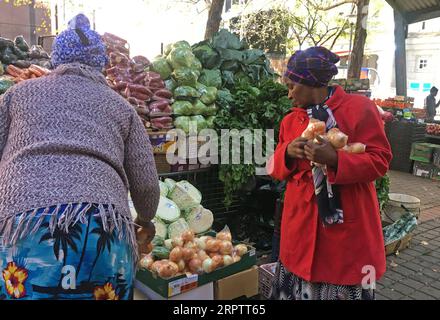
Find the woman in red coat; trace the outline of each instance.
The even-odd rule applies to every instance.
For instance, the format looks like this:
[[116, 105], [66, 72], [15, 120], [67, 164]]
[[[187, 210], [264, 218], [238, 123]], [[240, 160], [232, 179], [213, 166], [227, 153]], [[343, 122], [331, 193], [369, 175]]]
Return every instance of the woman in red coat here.
[[[289, 97], [295, 106], [290, 114], [285, 117], [281, 124], [279, 144], [268, 166], [269, 173], [277, 180], [287, 180], [281, 232], [280, 259], [272, 294], [273, 299], [310, 300], [343, 299], [347, 300], [374, 299], [375, 282], [385, 273], [386, 265], [381, 219], [374, 181], [387, 172], [392, 156], [379, 113], [373, 102], [365, 97], [347, 94], [340, 86], [329, 87], [328, 82], [338, 73], [336, 65], [340, 58], [323, 47], [314, 47], [304, 51], [300, 51], [291, 57], [285, 77], [289, 90]], [[331, 144], [320, 138], [318, 144], [300, 137], [309, 124], [310, 118], [326, 122], [327, 130], [336, 127], [349, 136], [348, 143], [360, 142], [366, 145], [365, 153], [353, 154], [334, 149]], [[326, 172], [320, 167], [311, 166], [311, 162], [326, 165]]]

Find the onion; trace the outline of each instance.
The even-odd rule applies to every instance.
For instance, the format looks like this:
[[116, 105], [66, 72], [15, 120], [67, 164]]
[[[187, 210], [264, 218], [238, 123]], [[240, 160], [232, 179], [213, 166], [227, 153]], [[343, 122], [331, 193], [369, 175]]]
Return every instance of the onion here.
[[173, 241], [172, 239], [168, 239], [164, 241], [164, 243], [165, 247], [169, 250], [173, 249]]
[[212, 266], [212, 259], [208, 258], [209, 259], [204, 260], [202, 265], [204, 272], [209, 273], [211, 273], [213, 271]]
[[183, 238], [177, 237], [179, 238], [173, 238], [172, 241], [173, 247], [183, 247], [184, 243], [182, 239]]
[[154, 260], [152, 256], [150, 255], [145, 255], [140, 261], [140, 266], [145, 269], [150, 270], [154, 262]]
[[223, 232], [219, 232], [216, 236], [216, 237], [218, 240], [227, 241], [232, 241], [232, 236], [230, 232], [226, 231], [221, 231]]
[[202, 262], [201, 260], [197, 258], [193, 258], [189, 263], [189, 270], [194, 274], [201, 274], [203, 271], [202, 266]]
[[194, 240], [194, 233], [190, 230], [186, 231], [181, 235], [182, 240], [185, 242], [189, 242]]
[[201, 239], [200, 240], [206, 243], [209, 239], [210, 240], [214, 239], [213, 237], [209, 236], [203, 236], [199, 238]]
[[170, 252], [169, 259], [174, 262], [179, 262], [183, 257], [183, 249], [179, 247], [176, 247]]
[[182, 252], [183, 253], [183, 257], [184, 261], [188, 261], [192, 259], [194, 255], [194, 253], [195, 253], [193, 249], [185, 248], [184, 248]]
[[327, 137], [329, 141], [335, 149], [340, 149], [346, 146], [348, 141], [348, 136], [340, 131], [337, 127], [332, 129], [331, 128], [327, 134]]
[[169, 264], [172, 268], [173, 269], [173, 273], [176, 274], [179, 272], [179, 266], [175, 263], [171, 261], [170, 260]]
[[219, 252], [223, 255], [228, 255], [232, 254], [233, 250], [233, 246], [231, 242], [229, 241], [222, 241], [220, 245], [220, 249]]
[[194, 242], [190, 241], [191, 242], [187, 242], [184, 246], [184, 248], [193, 249], [195, 249], [193, 250], [198, 249], [197, 245]]
[[239, 262], [241, 259], [241, 257], [237, 255], [236, 254], [233, 258], [234, 263]]
[[228, 266], [234, 263], [234, 262], [233, 258], [229, 255], [225, 255], [224, 257], [223, 255], [223, 264], [224, 266]]
[[184, 260], [180, 260], [177, 264], [178, 266], [179, 272], [183, 272], [186, 266]]
[[198, 248], [204, 250], [206, 249], [206, 241], [204, 241], [200, 238], [196, 238], [194, 241]]
[[139, 250], [140, 254], [147, 254], [151, 253], [151, 252], [153, 249], [153, 245], [150, 243], [146, 244], [147, 245], [143, 244], [139, 244]]
[[243, 244], [238, 244], [240, 245], [235, 246], [234, 250], [237, 254], [237, 255], [241, 257], [247, 253], [248, 251], [247, 246]]
[[202, 262], [206, 259], [209, 258], [209, 257], [205, 251], [203, 250], [199, 250], [197, 253], [197, 254], [199, 258]]
[[343, 149], [346, 151], [350, 153], [357, 154], [361, 153], [365, 153], [366, 149], [366, 145], [365, 145], [361, 143], [355, 143], [348, 145]]
[[212, 258], [217, 255], [219, 254], [216, 252], [211, 252], [213, 253], [209, 253], [209, 257]]
[[175, 265], [173, 265], [169, 262], [167, 263], [165, 263], [159, 266], [158, 270], [158, 274], [161, 278], [166, 279], [172, 278], [173, 277], [177, 274], [178, 270], [178, 266], [173, 263]]
[[159, 268], [163, 265], [169, 262], [167, 261], [169, 260], [162, 260], [160, 261], [156, 261], [151, 265], [151, 269], [149, 269], [153, 272], [157, 273], [159, 272]]
[[218, 252], [220, 248], [221, 241], [219, 240], [208, 240], [206, 244], [206, 251], [211, 252]]
[[214, 269], [216, 269], [223, 266], [223, 256], [219, 255], [214, 255], [216, 256], [212, 257], [212, 264], [217, 267]]

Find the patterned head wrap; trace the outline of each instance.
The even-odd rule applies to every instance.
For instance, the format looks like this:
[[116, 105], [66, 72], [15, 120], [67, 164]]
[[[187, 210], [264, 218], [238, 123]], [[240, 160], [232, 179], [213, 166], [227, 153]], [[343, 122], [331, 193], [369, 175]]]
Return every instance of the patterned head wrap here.
[[294, 82], [313, 87], [322, 87], [327, 86], [332, 77], [339, 73], [336, 64], [341, 58], [324, 47], [312, 47], [304, 51], [297, 51], [290, 59], [287, 66], [287, 70], [285, 76]]
[[52, 63], [54, 67], [58, 67], [59, 65], [71, 63], [80, 63], [102, 70], [105, 66], [107, 64], [108, 58], [106, 54], [106, 47], [100, 35], [91, 29], [90, 22], [88, 18], [83, 14], [79, 14], [70, 21], [68, 25], [68, 29], [57, 36], [53, 44], [52, 53]]

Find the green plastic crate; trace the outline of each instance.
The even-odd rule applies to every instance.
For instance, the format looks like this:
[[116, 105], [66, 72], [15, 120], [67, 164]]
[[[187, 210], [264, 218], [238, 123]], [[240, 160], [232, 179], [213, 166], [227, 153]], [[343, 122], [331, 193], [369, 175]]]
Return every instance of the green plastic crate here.
[[434, 149], [439, 146], [437, 145], [436, 145], [428, 143], [413, 143], [412, 146], [410, 158], [412, 160], [425, 163], [431, 163], [433, 155]]

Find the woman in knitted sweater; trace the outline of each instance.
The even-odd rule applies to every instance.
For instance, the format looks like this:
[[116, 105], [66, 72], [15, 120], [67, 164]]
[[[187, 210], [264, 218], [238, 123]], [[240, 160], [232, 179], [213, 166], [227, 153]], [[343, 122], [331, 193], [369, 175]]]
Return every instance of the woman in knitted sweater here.
[[[137, 254], [135, 225], [144, 227], [150, 239], [154, 235], [154, 228], [151, 223], [158, 205], [159, 193], [158, 179], [150, 143], [142, 124], [134, 109], [108, 86], [102, 71], [107, 61], [106, 49], [99, 35], [90, 29], [90, 23], [84, 15], [78, 15], [69, 24], [69, 28], [58, 36], [53, 47], [52, 61], [55, 69], [49, 76], [20, 83], [9, 90], [0, 101], [0, 299], [131, 299]], [[128, 205], [129, 191], [139, 216], [133, 223]]]

